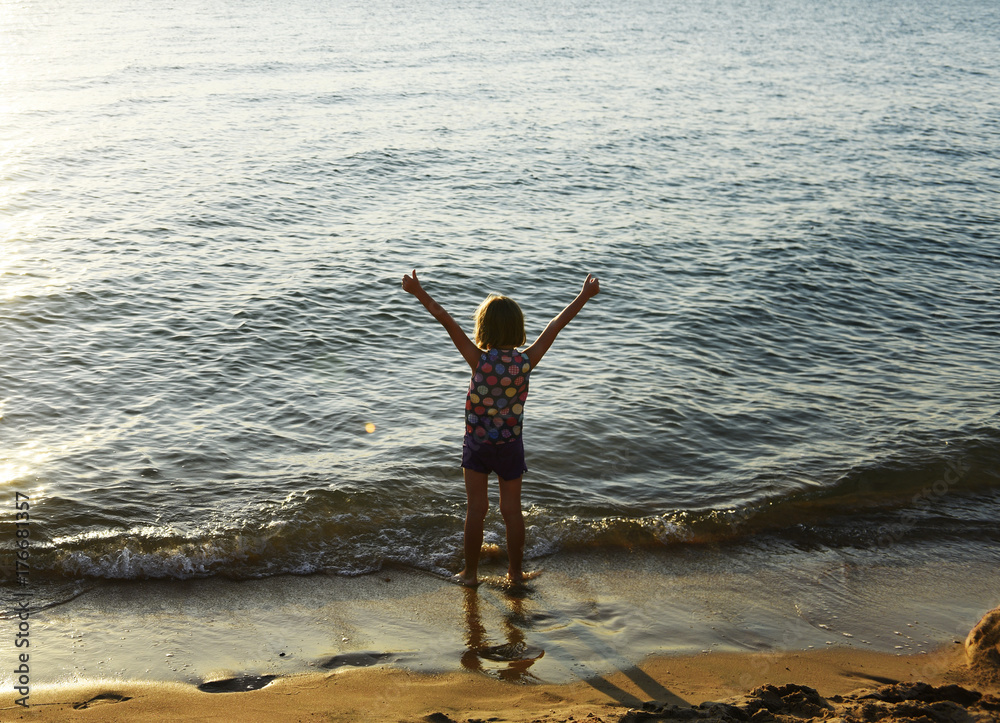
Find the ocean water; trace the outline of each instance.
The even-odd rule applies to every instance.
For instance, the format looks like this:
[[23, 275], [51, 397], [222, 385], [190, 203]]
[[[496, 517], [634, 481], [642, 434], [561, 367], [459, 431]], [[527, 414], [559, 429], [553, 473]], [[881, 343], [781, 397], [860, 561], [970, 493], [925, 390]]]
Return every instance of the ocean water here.
[[[3, 588], [14, 590], [14, 495], [30, 498], [31, 580], [37, 595], [58, 599], [103, 579], [247, 578], [289, 573], [361, 574], [397, 564], [437, 572], [458, 569], [465, 499], [459, 463], [468, 370], [441, 327], [399, 286], [402, 275], [416, 267], [426, 288], [470, 331], [474, 307], [492, 290], [514, 296], [526, 312], [529, 340], [576, 294], [587, 272], [598, 274], [603, 290], [563, 332], [534, 375], [525, 417], [527, 554], [533, 561], [571, 551], [718, 545], [723, 549], [864, 551], [909, 559], [943, 552], [1000, 559], [1000, 315], [1000, 20], [990, 0], [957, 2], [574, 0], [550, 2], [305, 2], [2, 0], [0, 4], [0, 472]], [[503, 523], [495, 508], [487, 521], [487, 540], [503, 544]]]

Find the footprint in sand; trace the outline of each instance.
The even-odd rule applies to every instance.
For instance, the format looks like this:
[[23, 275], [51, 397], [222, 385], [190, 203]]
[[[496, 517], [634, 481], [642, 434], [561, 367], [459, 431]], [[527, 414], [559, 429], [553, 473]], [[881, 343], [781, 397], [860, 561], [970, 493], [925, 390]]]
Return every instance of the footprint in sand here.
[[74, 704], [72, 709], [79, 710], [87, 709], [97, 705], [117, 703], [131, 700], [131, 697], [122, 695], [115, 693], [108, 692], [99, 694], [88, 700]]
[[523, 642], [477, 648], [476, 653], [482, 658], [498, 662], [523, 662], [540, 659], [544, 654], [544, 650], [536, 646], [529, 645]]
[[367, 652], [354, 652], [335, 655], [319, 665], [326, 669], [334, 669], [342, 667], [366, 667], [397, 662], [403, 657], [393, 653]]
[[232, 693], [258, 690], [264, 687], [277, 677], [273, 675], [266, 675], [262, 676], [245, 676], [214, 681], [205, 682], [198, 686], [198, 690], [208, 693]]

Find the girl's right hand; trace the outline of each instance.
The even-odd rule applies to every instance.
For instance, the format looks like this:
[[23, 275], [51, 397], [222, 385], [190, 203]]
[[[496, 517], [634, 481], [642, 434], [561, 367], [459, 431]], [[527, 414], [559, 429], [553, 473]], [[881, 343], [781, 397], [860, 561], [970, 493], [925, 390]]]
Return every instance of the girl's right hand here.
[[597, 278], [588, 273], [588, 274], [583, 286], [582, 292], [585, 297], [589, 299], [598, 294], [600, 290], [599, 282]]

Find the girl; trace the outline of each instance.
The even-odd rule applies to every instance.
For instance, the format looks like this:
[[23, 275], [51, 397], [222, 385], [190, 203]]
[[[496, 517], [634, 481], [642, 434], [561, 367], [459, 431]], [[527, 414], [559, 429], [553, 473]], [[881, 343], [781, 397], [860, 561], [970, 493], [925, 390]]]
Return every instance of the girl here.
[[505, 523], [509, 563], [507, 578], [513, 585], [525, 580], [522, 565], [525, 532], [520, 500], [522, 475], [526, 470], [521, 433], [523, 406], [527, 396], [529, 374], [539, 363], [559, 333], [600, 289], [598, 279], [588, 274], [580, 294], [549, 323], [535, 342], [522, 352], [515, 349], [526, 342], [523, 312], [511, 298], [491, 294], [476, 310], [474, 343], [450, 316], [422, 287], [414, 269], [411, 275], [403, 275], [402, 288], [417, 298], [448, 332], [454, 344], [470, 366], [473, 373], [466, 399], [466, 428], [462, 460], [467, 498], [467, 513], [464, 530], [465, 569], [455, 577], [461, 584], [472, 587], [478, 584], [478, 567], [488, 503], [488, 474], [493, 471], [499, 477], [500, 509]]

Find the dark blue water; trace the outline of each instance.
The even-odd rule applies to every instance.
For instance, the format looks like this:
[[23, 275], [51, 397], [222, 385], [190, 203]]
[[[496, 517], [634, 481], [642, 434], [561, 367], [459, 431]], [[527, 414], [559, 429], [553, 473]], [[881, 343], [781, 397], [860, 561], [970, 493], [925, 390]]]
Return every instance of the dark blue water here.
[[[940, 539], [995, 556], [1000, 495], [998, 276], [1000, 257], [1000, 28], [993, 3], [735, 2], [394, 3], [137, 3], [119, 9], [64, 1], [4, 3], [0, 30], [3, 253], [0, 269], [0, 474], [5, 498], [31, 497], [34, 580], [261, 575], [322, 570], [353, 574], [395, 562], [441, 572], [458, 566], [464, 499], [459, 460], [467, 369], [445, 333], [398, 284], [414, 266], [430, 292], [471, 332], [470, 313], [489, 291], [508, 293], [526, 310], [529, 340], [574, 296], [588, 271], [600, 275], [603, 291], [564, 332], [533, 376], [524, 432], [530, 471], [525, 478], [529, 558], [578, 549], [701, 544], [906, 549]], [[492, 511], [486, 540], [502, 543], [502, 520]], [[9, 547], [3, 546], [3, 576], [12, 585]], [[13, 540], [12, 506], [0, 522]]]

